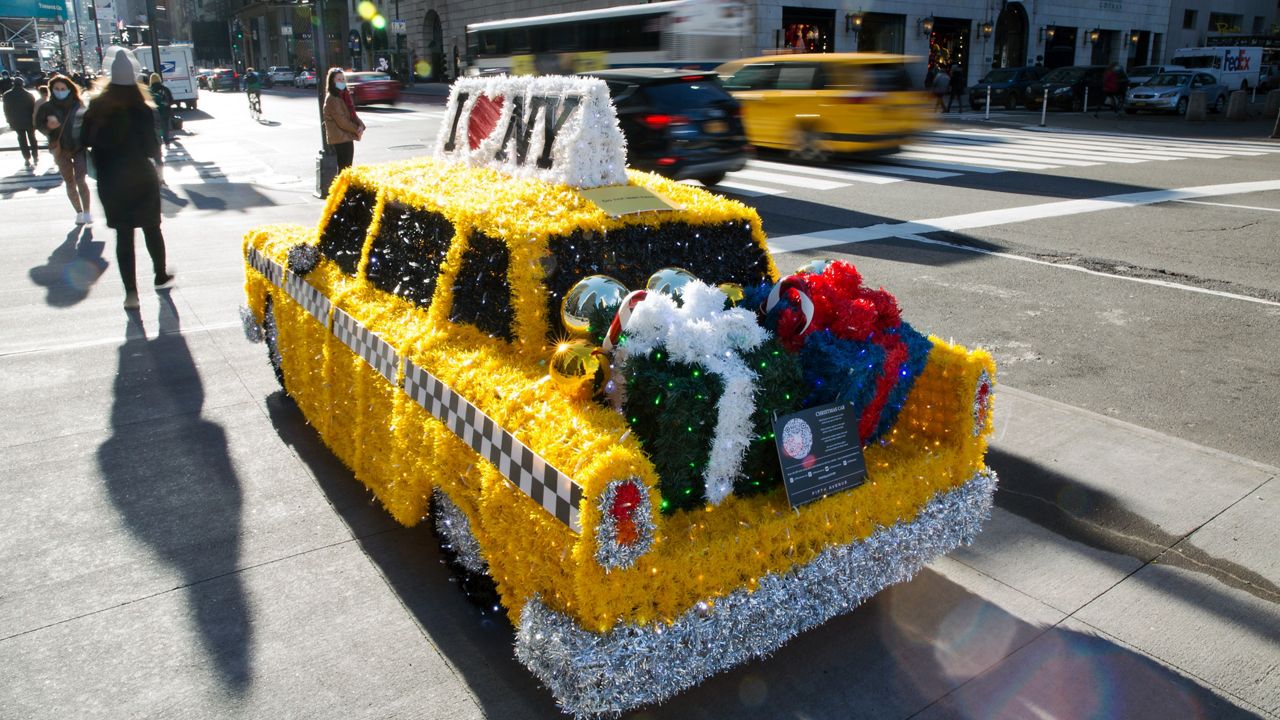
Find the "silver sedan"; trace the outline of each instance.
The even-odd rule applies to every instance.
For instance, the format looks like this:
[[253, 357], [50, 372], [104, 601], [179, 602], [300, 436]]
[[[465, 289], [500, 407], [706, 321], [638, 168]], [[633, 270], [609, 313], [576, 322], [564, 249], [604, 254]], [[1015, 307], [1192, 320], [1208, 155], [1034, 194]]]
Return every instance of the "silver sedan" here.
[[1223, 111], [1226, 105], [1228, 90], [1213, 75], [1204, 72], [1178, 71], [1157, 74], [1141, 85], [1132, 86], [1127, 93], [1124, 107], [1127, 113], [1134, 114], [1140, 111], [1172, 112], [1178, 115], [1185, 115], [1192, 92], [1205, 92], [1207, 108], [1214, 113]]

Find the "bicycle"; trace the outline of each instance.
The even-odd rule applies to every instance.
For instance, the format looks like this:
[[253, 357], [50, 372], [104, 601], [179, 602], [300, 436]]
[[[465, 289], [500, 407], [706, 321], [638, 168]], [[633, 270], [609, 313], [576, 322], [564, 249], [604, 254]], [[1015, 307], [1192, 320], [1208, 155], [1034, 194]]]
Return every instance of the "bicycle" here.
[[256, 121], [261, 121], [261, 93], [250, 89], [247, 93], [249, 102], [249, 111], [252, 118]]

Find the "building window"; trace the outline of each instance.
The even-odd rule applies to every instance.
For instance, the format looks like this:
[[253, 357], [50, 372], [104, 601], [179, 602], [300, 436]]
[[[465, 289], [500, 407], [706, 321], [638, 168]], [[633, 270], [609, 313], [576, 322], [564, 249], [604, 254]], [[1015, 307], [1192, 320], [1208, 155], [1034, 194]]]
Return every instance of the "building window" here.
[[1182, 25], [1183, 29], [1196, 29], [1197, 11], [1193, 9], [1188, 9], [1184, 11], [1183, 25]]
[[1227, 33], [1242, 32], [1243, 16], [1241, 15], [1224, 13], [1209, 13], [1208, 32]]

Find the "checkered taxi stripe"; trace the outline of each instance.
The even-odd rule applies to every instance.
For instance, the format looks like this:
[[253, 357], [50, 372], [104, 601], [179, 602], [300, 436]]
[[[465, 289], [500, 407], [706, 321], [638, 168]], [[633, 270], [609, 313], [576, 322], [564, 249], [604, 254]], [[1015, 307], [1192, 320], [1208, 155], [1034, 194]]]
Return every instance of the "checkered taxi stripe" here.
[[394, 348], [379, 336], [366, 328], [341, 309], [334, 309], [332, 331], [337, 338], [362, 358], [391, 383], [398, 384], [397, 373], [400, 358]]
[[259, 272], [274, 285], [281, 286], [284, 275], [284, 268], [259, 251], [254, 246], [249, 248], [247, 258], [250, 266]]
[[481, 456], [496, 466], [504, 477], [576, 533], [581, 531], [578, 509], [584, 492], [570, 477], [553, 467], [489, 417], [430, 373], [405, 359], [405, 392], [446, 426]]
[[309, 283], [302, 276], [287, 270], [283, 287], [286, 293], [305, 309], [325, 327], [329, 327], [329, 320], [332, 303], [324, 294]]

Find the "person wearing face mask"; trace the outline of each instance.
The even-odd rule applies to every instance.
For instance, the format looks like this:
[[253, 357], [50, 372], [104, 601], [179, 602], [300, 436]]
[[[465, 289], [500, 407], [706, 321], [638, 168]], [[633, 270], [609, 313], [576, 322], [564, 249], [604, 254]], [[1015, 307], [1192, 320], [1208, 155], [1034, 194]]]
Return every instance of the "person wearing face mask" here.
[[75, 224], [87, 224], [92, 222], [90, 194], [86, 179], [87, 169], [87, 159], [79, 133], [79, 120], [83, 112], [83, 104], [78, 86], [64, 75], [56, 74], [48, 82], [50, 98], [35, 111], [35, 127], [48, 137], [49, 147], [64, 182], [69, 199], [76, 212]]
[[160, 228], [161, 220], [160, 181], [156, 167], [161, 162], [161, 151], [155, 128], [154, 110], [149, 103], [147, 90], [135, 80], [141, 67], [130, 51], [113, 45], [104, 56], [104, 67], [110, 68], [110, 75], [99, 82], [100, 91], [92, 98], [84, 118], [84, 140], [90, 151], [97, 173], [97, 186], [108, 226], [115, 229], [117, 238], [116, 258], [125, 290], [124, 308], [135, 309], [139, 306], [136, 276], [134, 242], [135, 228], [142, 228], [146, 247], [151, 257], [156, 289], [168, 288], [175, 279], [167, 270], [165, 242]]
[[353, 164], [354, 142], [361, 139], [366, 127], [357, 114], [341, 68], [329, 68], [326, 79], [326, 95], [323, 108], [324, 128], [326, 140], [334, 149], [337, 161], [337, 168], [339, 172]]

